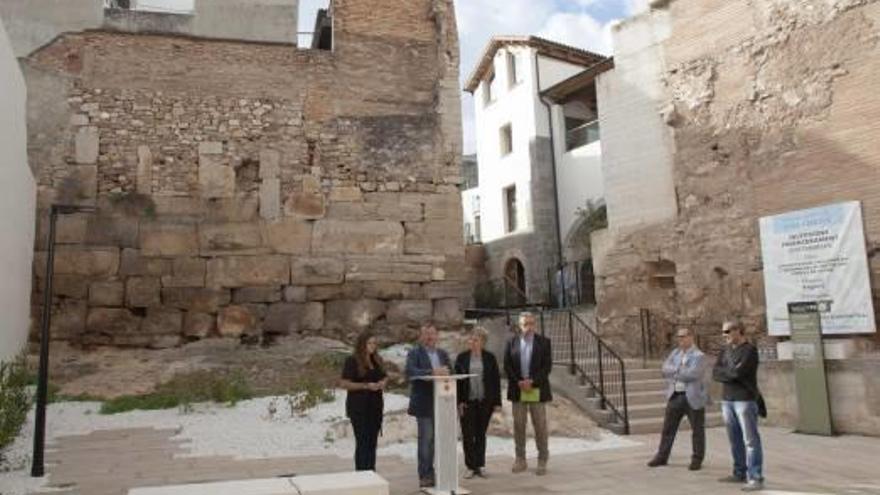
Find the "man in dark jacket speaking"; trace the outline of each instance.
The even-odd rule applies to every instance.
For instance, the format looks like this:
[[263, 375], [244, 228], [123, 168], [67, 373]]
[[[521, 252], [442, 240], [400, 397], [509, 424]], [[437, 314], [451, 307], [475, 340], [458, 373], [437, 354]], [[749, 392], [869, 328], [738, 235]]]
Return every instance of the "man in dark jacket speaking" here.
[[411, 387], [410, 401], [408, 411], [409, 415], [416, 417], [418, 429], [418, 465], [419, 483], [421, 488], [435, 486], [434, 455], [434, 410], [433, 382], [416, 379], [425, 376], [442, 376], [450, 374], [451, 364], [448, 354], [444, 350], [437, 348], [438, 334], [433, 324], [427, 323], [421, 327], [419, 345], [410, 350], [407, 356], [405, 371]]
[[537, 475], [546, 475], [546, 467], [549, 456], [546, 410], [545, 404], [553, 399], [548, 375], [552, 372], [552, 353], [550, 340], [536, 333], [536, 319], [534, 314], [525, 312], [520, 315], [520, 333], [508, 341], [504, 353], [504, 367], [508, 381], [508, 400], [512, 401], [514, 424], [515, 454], [516, 458], [511, 472], [518, 473], [527, 470], [526, 453], [526, 420], [531, 415], [538, 455]]

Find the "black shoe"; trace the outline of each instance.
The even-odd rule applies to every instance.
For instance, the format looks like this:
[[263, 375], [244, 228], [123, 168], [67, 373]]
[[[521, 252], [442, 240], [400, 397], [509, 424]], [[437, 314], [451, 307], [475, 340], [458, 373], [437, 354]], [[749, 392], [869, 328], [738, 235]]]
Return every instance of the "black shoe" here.
[[667, 460], [662, 459], [657, 457], [651, 459], [647, 464], [648, 467], [656, 467], [663, 466], [667, 465]]
[[419, 487], [422, 488], [427, 488], [435, 486], [435, 485], [434, 481], [430, 478], [421, 478], [419, 482]]
[[745, 483], [746, 481], [746, 476], [729, 475], [728, 476], [721, 478], [718, 480], [719, 482], [732, 483]]
[[702, 465], [702, 461], [692, 460], [688, 468], [691, 471], [697, 471], [701, 470]]

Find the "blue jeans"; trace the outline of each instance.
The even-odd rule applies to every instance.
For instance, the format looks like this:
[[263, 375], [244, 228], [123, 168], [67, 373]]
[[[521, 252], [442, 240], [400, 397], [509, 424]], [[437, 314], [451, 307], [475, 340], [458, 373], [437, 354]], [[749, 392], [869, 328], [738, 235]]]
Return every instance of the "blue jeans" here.
[[418, 428], [418, 473], [420, 479], [432, 478], [435, 476], [434, 467], [434, 417], [416, 417]]
[[763, 454], [761, 440], [758, 430], [758, 418], [757, 405], [755, 401], [722, 401], [722, 412], [728, 435], [734, 464], [734, 475], [738, 477], [744, 477], [750, 480], [763, 480], [762, 466], [763, 462]]

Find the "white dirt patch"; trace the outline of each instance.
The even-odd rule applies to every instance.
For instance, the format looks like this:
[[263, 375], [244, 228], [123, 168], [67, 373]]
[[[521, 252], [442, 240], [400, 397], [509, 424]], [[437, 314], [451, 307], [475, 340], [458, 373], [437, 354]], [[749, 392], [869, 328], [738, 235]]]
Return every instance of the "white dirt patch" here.
[[[47, 435], [49, 442], [60, 436], [83, 435], [100, 430], [135, 428], [176, 429], [177, 438], [185, 441], [186, 457], [229, 456], [241, 459], [275, 458], [334, 454], [344, 458], [352, 457], [355, 441], [348, 435], [335, 434], [334, 430], [344, 420], [345, 391], [335, 391], [334, 401], [321, 404], [301, 415], [291, 413], [287, 397], [268, 397], [240, 402], [234, 407], [212, 404], [197, 405], [193, 411], [185, 412], [177, 409], [157, 411], [137, 411], [113, 415], [99, 415], [100, 403], [74, 402], [51, 404], [48, 410]], [[29, 460], [33, 439], [33, 411], [21, 434], [5, 453], [12, 471], [0, 473], [0, 484], [3, 495], [25, 495], [39, 488], [42, 481], [28, 478]], [[553, 454], [566, 454], [637, 445], [634, 441], [608, 433], [602, 433], [595, 439], [550, 437], [550, 449]], [[413, 434], [391, 435], [379, 450], [379, 455], [397, 455], [409, 462], [415, 461], [416, 446], [413, 427]], [[514, 443], [509, 438], [489, 437], [487, 455], [512, 455]], [[408, 397], [396, 394], [385, 394], [386, 414], [402, 414], [408, 403]], [[535, 449], [531, 441], [528, 449]]]

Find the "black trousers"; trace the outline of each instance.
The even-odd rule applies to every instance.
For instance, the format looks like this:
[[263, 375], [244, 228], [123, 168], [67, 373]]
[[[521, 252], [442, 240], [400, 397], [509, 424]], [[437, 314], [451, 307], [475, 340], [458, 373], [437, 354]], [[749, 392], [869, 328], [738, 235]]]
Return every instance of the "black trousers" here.
[[382, 422], [381, 418], [367, 417], [352, 417], [350, 419], [354, 433], [356, 442], [355, 455], [355, 467], [357, 471], [371, 470], [375, 471], [377, 442]]
[[668, 460], [682, 418], [687, 415], [692, 431], [692, 461], [702, 462], [704, 458], [706, 441], [705, 432], [705, 409], [692, 409], [689, 404], [685, 393], [677, 392], [670, 397], [666, 408], [661, 440], [656, 457], [663, 460]]
[[485, 467], [486, 434], [494, 406], [487, 400], [465, 402], [464, 412], [460, 420], [464, 454], [466, 467], [473, 471]]

